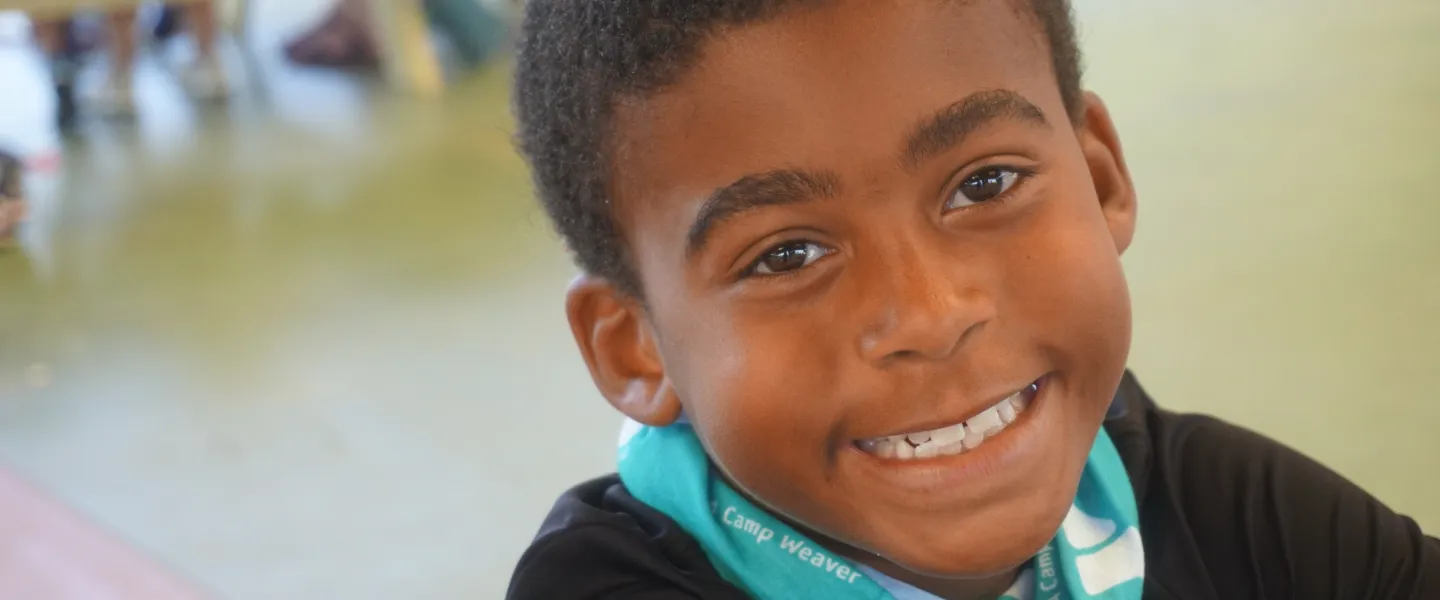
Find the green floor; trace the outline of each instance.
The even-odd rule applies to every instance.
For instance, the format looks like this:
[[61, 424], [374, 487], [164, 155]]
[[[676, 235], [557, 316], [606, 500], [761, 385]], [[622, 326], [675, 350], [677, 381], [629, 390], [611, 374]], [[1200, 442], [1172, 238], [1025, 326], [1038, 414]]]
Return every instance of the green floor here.
[[[559, 296], [571, 272], [529, 195], [523, 167], [510, 148], [503, 71], [488, 72], [434, 104], [396, 97], [362, 78], [283, 69], [271, 50], [230, 109], [192, 109], [157, 58], [147, 58], [139, 75], [144, 113], [135, 126], [88, 122], [79, 139], [59, 146], [46, 127], [48, 106], [40, 70], [14, 39], [0, 42], [0, 138], [38, 155], [62, 147], [62, 167], [32, 178], [35, 212], [22, 253], [0, 254], [0, 459], [212, 591], [236, 599], [499, 597], [510, 567], [558, 491], [609, 466], [617, 420], [592, 390], [563, 324]], [[1143, 200], [1141, 232], [1128, 258], [1137, 318], [1133, 364], [1152, 393], [1170, 407], [1218, 413], [1304, 449], [1440, 532], [1440, 247], [1434, 177], [1440, 172], [1440, 3], [1390, 0], [1380, 6], [1334, 0], [1184, 3], [1081, 0], [1091, 86], [1110, 99]], [[297, 8], [275, 19], [276, 24], [303, 22]]]

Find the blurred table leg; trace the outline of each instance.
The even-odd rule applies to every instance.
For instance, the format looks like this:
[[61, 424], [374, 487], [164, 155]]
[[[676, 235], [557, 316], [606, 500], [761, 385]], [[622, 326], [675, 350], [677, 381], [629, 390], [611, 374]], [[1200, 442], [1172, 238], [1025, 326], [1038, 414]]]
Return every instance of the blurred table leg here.
[[433, 96], [443, 91], [444, 83], [438, 60], [431, 45], [427, 23], [421, 4], [418, 0], [368, 0], [380, 48], [385, 73], [391, 84], [401, 89], [422, 95]]
[[41, 493], [8, 471], [0, 469], [0, 598], [22, 598], [28, 600], [198, 600], [204, 596], [141, 554]]

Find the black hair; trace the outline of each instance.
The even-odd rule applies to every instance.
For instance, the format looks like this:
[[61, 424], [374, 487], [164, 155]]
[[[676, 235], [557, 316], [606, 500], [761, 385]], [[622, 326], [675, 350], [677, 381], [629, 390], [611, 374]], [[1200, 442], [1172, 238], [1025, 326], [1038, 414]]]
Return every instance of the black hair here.
[[[611, 210], [609, 138], [616, 102], [623, 98], [643, 98], [676, 81], [697, 59], [704, 42], [720, 28], [759, 22], [798, 6], [823, 4], [826, 0], [529, 0], [526, 4], [515, 73], [513, 107], [519, 125], [518, 144], [529, 163], [538, 196], [581, 270], [609, 280], [627, 294], [640, 297], [642, 289]], [[1078, 122], [1082, 111], [1080, 58], [1069, 0], [1011, 0], [1024, 5], [1048, 44], [1053, 72], [1072, 121]]]

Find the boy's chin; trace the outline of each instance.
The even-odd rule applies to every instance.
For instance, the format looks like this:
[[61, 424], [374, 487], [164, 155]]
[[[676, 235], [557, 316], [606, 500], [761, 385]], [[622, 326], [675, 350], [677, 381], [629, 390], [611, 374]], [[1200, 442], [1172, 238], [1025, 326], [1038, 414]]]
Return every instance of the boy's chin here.
[[875, 552], [902, 569], [928, 577], [943, 579], [978, 579], [1013, 571], [1028, 562], [1050, 542], [1059, 530], [1068, 509], [1067, 505], [1056, 511], [1046, 510], [1043, 517], [1017, 522], [998, 524], [983, 531], [957, 529], [949, 531], [928, 531], [914, 540], [885, 545], [895, 547]]
[[951, 553], [927, 553], [923, 555], [887, 557], [898, 566], [912, 572], [929, 577], [944, 579], [978, 579], [1013, 571], [1027, 563], [1051, 540], [1047, 535], [1032, 543], [1021, 542], [1018, 538], [1007, 539], [994, 552], [986, 553], [973, 544], [966, 544], [965, 548]]

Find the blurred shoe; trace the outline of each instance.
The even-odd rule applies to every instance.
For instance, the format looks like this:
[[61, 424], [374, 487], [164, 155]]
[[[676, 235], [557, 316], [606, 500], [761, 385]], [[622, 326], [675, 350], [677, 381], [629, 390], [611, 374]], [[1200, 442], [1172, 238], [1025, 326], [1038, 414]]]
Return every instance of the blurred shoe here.
[[319, 24], [284, 45], [284, 53], [287, 59], [296, 64], [304, 66], [352, 69], [372, 69], [380, 67], [380, 58], [377, 45], [371, 33], [371, 28], [365, 16], [364, 4], [353, 0], [341, 0]]
[[222, 100], [229, 96], [229, 87], [223, 68], [215, 59], [202, 59], [197, 61], [182, 73], [182, 83], [191, 97], [197, 101], [210, 102]]
[[89, 98], [87, 104], [100, 115], [110, 118], [129, 118], [135, 116], [136, 110], [131, 83], [128, 77], [117, 76], [112, 74], [95, 94]]
[[154, 41], [163, 44], [176, 35], [181, 30], [181, 16], [180, 9], [176, 6], [167, 4], [162, 6], [152, 31]]

